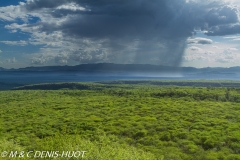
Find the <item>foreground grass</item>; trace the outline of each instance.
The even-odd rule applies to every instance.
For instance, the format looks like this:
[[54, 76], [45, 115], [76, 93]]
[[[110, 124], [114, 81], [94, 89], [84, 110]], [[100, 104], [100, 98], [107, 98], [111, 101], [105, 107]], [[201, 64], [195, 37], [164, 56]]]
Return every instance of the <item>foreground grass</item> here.
[[1, 133], [2, 140], [0, 144], [0, 150], [62, 150], [69, 149], [76, 150], [80, 148], [87, 151], [85, 159], [167, 159], [186, 160], [195, 159], [199, 160], [226, 159], [240, 159], [240, 103], [240, 89], [221, 88], [173, 87], [162, 87], [154, 85], [132, 85], [134, 84], [97, 85], [96, 87], [92, 84], [86, 88], [84, 83], [85, 88], [81, 90], [30, 90], [8, 91], [0, 92], [0, 115]]

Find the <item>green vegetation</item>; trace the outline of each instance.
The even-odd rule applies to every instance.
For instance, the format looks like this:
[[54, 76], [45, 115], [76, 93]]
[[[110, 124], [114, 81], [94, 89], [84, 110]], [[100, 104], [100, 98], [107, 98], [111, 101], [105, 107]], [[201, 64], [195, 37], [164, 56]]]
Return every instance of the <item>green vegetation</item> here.
[[[153, 82], [146, 84], [128, 84], [119, 82], [117, 83], [103, 84], [97, 83], [76, 83], [34, 85], [20, 88], [23, 89], [35, 89], [30, 90], [1, 91], [0, 94], [0, 136], [2, 137], [0, 143], [0, 151], [19, 150], [31, 151], [44, 150], [82, 150], [87, 151], [84, 159], [98, 159], [102, 160], [109, 159], [138, 159], [191, 160], [234, 160], [240, 159], [240, 89], [236, 88], [192, 87], [166, 86], [152, 85]], [[53, 90], [41, 90], [52, 87]]]
[[[124, 143], [120, 144], [117, 137], [112, 135], [107, 137], [104, 133], [97, 132], [96, 136], [90, 137], [95, 139], [91, 141], [78, 135], [57, 135], [53, 137], [48, 137], [40, 139], [35, 139], [32, 145], [33, 149], [25, 146], [21, 146], [15, 142], [12, 141], [2, 140], [0, 144], [0, 151], [17, 151], [19, 154], [21, 151], [25, 151], [25, 155], [23, 158], [19, 158], [17, 153], [17, 158], [12, 158], [7, 157], [6, 159], [22, 159], [27, 160], [32, 159], [47, 159], [46, 154], [42, 154], [44, 158], [39, 158], [41, 154], [37, 151], [59, 151], [58, 159], [66, 160], [64, 159], [70, 159], [71, 154], [61, 157], [61, 153], [69, 151], [74, 153], [75, 152], [80, 151], [81, 154], [76, 154], [76, 157], [71, 159], [76, 159], [99, 160], [97, 159], [104, 160], [110, 159], [119, 160], [127, 159], [148, 160], [152, 160], [156, 159], [155, 155], [151, 153], [144, 152], [143, 150], [132, 147]], [[36, 151], [29, 153], [29, 158], [26, 154], [30, 151]], [[55, 159], [57, 158], [52, 158]], [[35, 158], [34, 157], [35, 154]]]

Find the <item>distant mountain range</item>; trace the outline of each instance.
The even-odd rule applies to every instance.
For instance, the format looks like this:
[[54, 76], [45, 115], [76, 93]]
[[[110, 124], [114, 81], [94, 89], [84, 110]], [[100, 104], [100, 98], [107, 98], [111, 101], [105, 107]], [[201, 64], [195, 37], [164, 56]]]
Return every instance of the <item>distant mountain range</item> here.
[[47, 83], [60, 82], [74, 82], [97, 81], [120, 80], [158, 80], [162, 79], [181, 80], [233, 80], [240, 81], [240, 67], [220, 68], [222, 67], [213, 68], [209, 67], [205, 68], [183, 67], [176, 67], [156, 65], [144, 64], [124, 64], [102, 63], [96, 64], [84, 64], [73, 66], [50, 66], [34, 67], [30, 67], [15, 69], [5, 69], [0, 66], [0, 90], [5, 90], [24, 85], [29, 84]]
[[95, 64], [82, 64], [74, 66], [50, 66], [34, 67], [30, 67], [15, 69], [8, 69], [0, 68], [0, 71], [73, 71], [92, 72], [116, 72], [120, 71], [125, 72], [138, 72], [138, 71], [142, 72], [147, 71], [147, 72], [152, 71], [174, 71], [179, 69], [179, 67], [173, 67], [156, 65], [146, 64], [123, 64], [103, 63], [97, 63]]
[[98, 63], [96, 64], [82, 64], [74, 66], [50, 66], [34, 67], [30, 67], [15, 69], [5, 69], [1, 67], [0, 66], [0, 71], [4, 71], [11, 72], [15, 71], [36, 72], [59, 72], [63, 71], [63, 72], [67, 71], [72, 72], [70, 71], [87, 72], [96, 72], [101, 73], [101, 72], [105, 73], [112, 72], [121, 72], [126, 73], [137, 72], [141, 73], [148, 72], [149, 73], [154, 72], [152, 73], [161, 72], [159, 73], [166, 72], [179, 72], [183, 73], [206, 74], [231, 74], [240, 73], [240, 66], [236, 67], [224, 68], [218, 67], [214, 68], [210, 67], [205, 68], [183, 67], [179, 67], [163, 66], [159, 65], [143, 64], [124, 64], [102, 63]]
[[0, 66], [0, 71], [4, 71], [8, 69], [5, 69], [1, 67]]

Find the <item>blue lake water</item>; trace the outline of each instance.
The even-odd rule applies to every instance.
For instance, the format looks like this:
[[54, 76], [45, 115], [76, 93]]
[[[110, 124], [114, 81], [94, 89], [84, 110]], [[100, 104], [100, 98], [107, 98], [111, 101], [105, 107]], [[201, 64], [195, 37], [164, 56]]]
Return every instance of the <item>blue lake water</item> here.
[[42, 72], [44, 73], [38, 72], [39, 73], [31, 72], [3, 72], [1, 73], [0, 74], [0, 82], [11, 83], [18, 83], [23, 84], [38, 83], [59, 82], [92, 82], [101, 81], [122, 80], [142, 80], [146, 79], [147, 80], [172, 78], [176, 78], [174, 76], [172, 77], [162, 76], [164, 77], [158, 76], [159, 77], [150, 76], [138, 75], [124, 74], [118, 75], [120, 74], [105, 74], [91, 73], [65, 72]]
[[238, 74], [227, 74], [207, 75], [203, 75], [187, 74], [189, 75], [177, 74], [116, 74], [112, 73], [110, 74], [90, 73], [68, 72], [0, 72], [0, 82], [9, 83], [30, 84], [42, 83], [61, 82], [95, 82], [102, 81], [123, 80], [240, 80], [240, 75]]

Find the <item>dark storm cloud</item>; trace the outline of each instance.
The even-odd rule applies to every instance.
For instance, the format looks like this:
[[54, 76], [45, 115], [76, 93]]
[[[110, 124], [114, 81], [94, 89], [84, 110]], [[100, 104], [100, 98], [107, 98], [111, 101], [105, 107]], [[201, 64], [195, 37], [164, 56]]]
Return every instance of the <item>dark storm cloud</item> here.
[[[29, 24], [24, 28], [37, 28], [37, 32], [50, 34], [55, 31], [60, 31], [64, 37], [77, 41], [81, 39], [88, 39], [93, 42], [99, 43], [101, 47], [100, 50], [111, 52], [110, 54], [104, 54], [109, 57], [101, 56], [103, 54], [85, 51], [75, 51], [67, 56], [56, 56], [55, 63], [67, 63], [68, 59], [74, 59], [78, 62], [97, 62], [104, 59], [109, 61], [123, 63], [131, 59], [133, 63], [152, 63], [150, 59], [156, 59], [155, 63], [166, 65], [176, 66], [180, 65], [183, 54], [187, 43], [206, 44], [210, 44], [213, 42], [208, 39], [196, 39], [192, 42], [188, 42], [188, 38], [194, 35], [195, 29], [205, 30], [207, 35], [222, 35], [240, 33], [238, 9], [224, 4], [219, 1], [207, 0], [198, 1], [198, 0], [186, 2], [185, 0], [59, 0], [55, 1], [51, 0], [28, 0], [22, 7], [30, 13], [35, 12], [42, 13], [39, 11], [44, 10], [45, 16], [47, 12], [49, 17], [59, 20], [59, 22], [42, 20], [34, 24]], [[43, 63], [38, 58], [33, 61]]]
[[[52, 15], [57, 16], [62, 16], [70, 14], [74, 14], [79, 15], [65, 22], [62, 26], [68, 34], [72, 34], [81, 36], [92, 37], [102, 36], [105, 37], [113, 36], [117, 37], [120, 35], [125, 36], [126, 34], [132, 37], [136, 36], [159, 37], [170, 38], [191, 36], [195, 27], [202, 27], [207, 23], [209, 27], [219, 24], [230, 23], [236, 22], [237, 10], [233, 8], [225, 6], [220, 9], [211, 9], [212, 5], [213, 6], [218, 6], [221, 4], [211, 3], [206, 4], [196, 3], [186, 3], [185, 0], [173, 0], [169, 1], [165, 0], [123, 0], [119, 0], [113, 1], [109, 0], [87, 1], [82, 0], [76, 1], [70, 1], [74, 2], [85, 8], [87, 10], [73, 11], [63, 9], [55, 11]], [[216, 19], [215, 15], [217, 15], [218, 21], [214, 22]], [[205, 11], [211, 8], [210, 12]], [[70, 27], [70, 30], [66, 29]]]
[[211, 9], [208, 13], [206, 17], [207, 17], [206, 19], [208, 26], [206, 29], [206, 35], [213, 36], [222, 36], [226, 35], [239, 34], [240, 32], [239, 11], [237, 7], [229, 6], [223, 6], [223, 7], [216, 9]]
[[[129, 1], [125, 0], [113, 1], [106, 0], [88, 1], [81, 0], [77, 1], [67, 1], [70, 2], [74, 2], [80, 6], [85, 8], [85, 10], [80, 10], [76, 11], [64, 9], [57, 9], [52, 12], [52, 16], [57, 17], [72, 15], [76, 15], [67, 20], [60, 26], [56, 26], [53, 24], [42, 23], [42, 31], [49, 31], [57, 29], [62, 30], [68, 35], [72, 35], [81, 37], [100, 38], [117, 38], [126, 37], [134, 39], [140, 37], [148, 38], [157, 37], [161, 38], [161, 36], [165, 38], [182, 37], [190, 36], [192, 34], [194, 26], [191, 21], [186, 19], [186, 16], [189, 16], [188, 13], [189, 8], [185, 7], [185, 0], [173, 0], [170, 2], [166, 1], [154, 0], [149, 1], [145, 0], [135, 0]], [[62, 0], [55, 4], [53, 4], [48, 1], [38, 0], [25, 5], [27, 9], [37, 9], [53, 7], [55, 8], [66, 3]]]
[[[159, 39], [168, 38], [172, 39], [179, 38], [185, 38], [191, 36], [195, 28], [200, 28], [207, 31], [205, 35], [222, 35], [240, 33], [239, 26], [235, 24], [239, 22], [239, 13], [238, 8], [224, 4], [219, 1], [195, 1], [187, 3], [183, 0], [172, 0], [170, 1], [164, 0], [114, 0], [60, 0], [56, 1], [46, 0], [28, 0], [25, 7], [28, 11], [39, 10], [45, 8], [53, 9], [50, 13], [53, 17], [63, 17], [71, 15], [74, 15], [58, 27], [56, 24], [41, 23], [41, 27], [42, 31], [63, 30], [66, 35], [91, 38], [122, 38], [122, 37], [135, 39], [136, 38], [146, 38], [159, 37]], [[83, 10], [72, 10], [65, 8], [56, 8], [62, 5], [68, 5], [69, 3], [73, 3], [85, 9]]]
[[207, 15], [206, 18], [207, 21], [209, 26], [211, 27], [212, 26], [222, 25], [226, 24], [237, 23], [239, 21], [238, 18], [238, 9], [230, 6], [226, 6], [219, 8], [215, 9], [215, 8], [210, 10]]
[[[109, 43], [105, 42], [105, 46], [112, 50], [113, 54], [119, 54], [119, 52], [124, 52], [125, 47], [115, 47], [118, 46], [124, 46], [131, 45], [135, 39], [139, 39], [148, 48], [144, 48], [139, 45], [137, 48], [137, 54], [135, 55], [134, 62], [138, 63], [150, 62], [146, 61], [146, 57], [150, 56], [150, 58], [159, 58], [159, 63], [166, 65], [179, 65], [185, 46], [186, 39], [193, 34], [195, 25], [193, 22], [196, 18], [194, 14], [189, 14], [192, 8], [189, 7], [184, 0], [174, 0], [170, 1], [164, 0], [114, 0], [116, 1], [108, 0], [77, 0], [79, 1], [73, 0], [66, 1], [62, 0], [55, 3], [45, 0], [39, 0], [35, 1], [28, 1], [25, 8], [30, 11], [45, 8], [53, 8], [53, 12], [49, 13], [54, 17], [65, 17], [71, 15], [71, 17], [59, 25], [53, 23], [39, 22], [39, 29], [43, 32], [50, 32], [57, 30], [63, 31], [65, 37], [85, 38], [89, 38], [93, 40], [97, 40], [106, 39]], [[74, 10], [69, 9], [66, 7], [59, 7], [70, 3], [70, 2], [84, 9]], [[165, 48], [160, 48], [154, 45], [160, 42]], [[78, 57], [82, 57], [81, 52]], [[115, 56], [112, 56], [113, 62]], [[144, 53], [143, 50], [147, 50]]]

